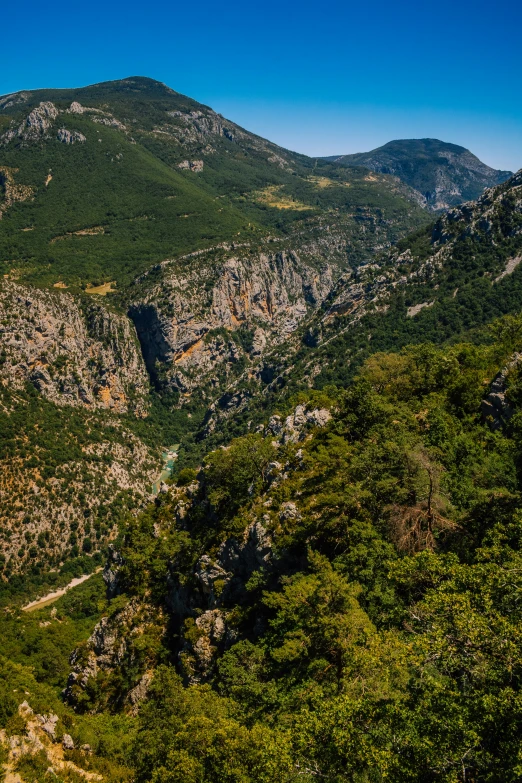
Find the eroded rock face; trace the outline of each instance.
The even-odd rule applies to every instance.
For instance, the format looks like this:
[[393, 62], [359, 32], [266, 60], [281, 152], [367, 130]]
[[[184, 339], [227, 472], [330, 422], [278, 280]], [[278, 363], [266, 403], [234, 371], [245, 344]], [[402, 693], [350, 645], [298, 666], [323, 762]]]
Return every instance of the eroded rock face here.
[[78, 132], [70, 131], [64, 128], [63, 128], [58, 131], [57, 136], [58, 141], [68, 144], [82, 143], [86, 142], [86, 137], [82, 133]]
[[16, 183], [15, 176], [18, 170], [13, 168], [0, 166], [0, 193], [3, 189], [3, 201], [0, 202], [0, 219], [2, 219], [3, 213], [16, 202], [26, 201], [32, 197], [34, 192], [33, 187]]
[[193, 160], [195, 161], [184, 160], [178, 164], [178, 168], [184, 170], [189, 170], [197, 173], [203, 170], [204, 166], [204, 162], [201, 160]]
[[198, 591], [191, 593], [185, 592], [183, 604], [178, 586], [173, 589], [175, 596], [171, 596], [171, 607], [179, 613], [179, 620], [192, 617], [196, 603], [201, 613], [196, 615], [195, 620], [186, 620], [181, 635], [181, 648], [179, 654], [179, 666], [187, 681], [192, 684], [206, 680], [212, 672], [218, 655], [237, 641], [237, 631], [227, 621], [228, 612], [227, 607], [239, 604], [247, 598], [246, 584], [254, 572], [260, 569], [270, 569], [273, 564], [272, 538], [260, 519], [254, 520], [244, 531], [242, 536], [229, 538], [222, 543], [215, 558], [204, 555], [198, 560], [194, 572], [201, 599], [197, 599]]
[[[324, 427], [331, 418], [331, 413], [326, 409], [316, 409], [310, 410], [304, 405], [299, 405], [291, 415], [286, 418], [282, 432], [282, 439], [283, 443], [296, 443], [306, 437], [306, 433], [313, 427]], [[271, 422], [274, 418], [276, 417], [272, 417]]]
[[[136, 665], [137, 656], [134, 644], [144, 633], [150, 632], [152, 628], [162, 627], [164, 619], [158, 610], [134, 598], [121, 610], [110, 617], [102, 618], [85, 644], [74, 651], [70, 659], [72, 669], [68, 678], [66, 687], [62, 692], [65, 700], [72, 705], [76, 704], [92, 681], [101, 673], [110, 674], [123, 668]], [[126, 693], [121, 694], [124, 703], [130, 707], [131, 711], [135, 711], [145, 696], [152, 677], [146, 672], [142, 672], [136, 684]]]
[[2, 135], [0, 141], [7, 143], [16, 138], [25, 142], [31, 142], [36, 141], [47, 135], [59, 113], [55, 105], [50, 102], [41, 102], [38, 107], [32, 110], [21, 124], [16, 128], [12, 128]]
[[513, 406], [509, 401], [507, 397], [508, 378], [511, 372], [515, 371], [519, 368], [522, 361], [522, 354], [516, 352], [509, 363], [496, 376], [490, 386], [489, 392], [486, 398], [481, 401], [481, 411], [483, 419], [489, 426], [492, 432], [502, 428], [514, 414], [515, 410]]
[[148, 391], [148, 380], [138, 344], [129, 321], [94, 304], [86, 313], [82, 311], [71, 295], [32, 289], [5, 280], [0, 283], [0, 338], [4, 355], [0, 376], [16, 387], [29, 381], [46, 397], [56, 403], [112, 410], [116, 412], [133, 411], [140, 416], [146, 414], [146, 398]]
[[144, 299], [133, 304], [129, 313], [135, 324], [148, 368], [153, 376], [161, 375], [162, 383], [186, 393], [211, 379], [217, 369], [227, 373], [227, 367], [239, 361], [245, 350], [233, 337], [240, 328], [252, 329], [253, 335], [249, 355], [260, 356], [268, 343], [277, 344], [293, 332], [307, 313], [319, 305], [328, 293], [332, 283], [333, 269], [325, 263], [320, 269], [301, 261], [297, 253], [289, 251], [272, 254], [242, 254], [211, 263], [206, 259], [182, 273], [165, 265], [163, 280], [148, 291]]

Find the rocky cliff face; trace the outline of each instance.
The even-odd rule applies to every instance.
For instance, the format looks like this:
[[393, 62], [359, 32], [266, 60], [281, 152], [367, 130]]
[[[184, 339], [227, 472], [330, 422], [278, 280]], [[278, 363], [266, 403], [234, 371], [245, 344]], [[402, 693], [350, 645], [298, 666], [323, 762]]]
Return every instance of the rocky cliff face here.
[[[221, 429], [225, 421], [241, 413], [245, 421], [256, 418], [256, 411], [263, 408], [269, 399], [281, 399], [283, 386], [313, 387], [318, 376], [330, 373], [335, 367], [345, 368], [357, 359], [356, 352], [361, 350], [361, 334], [352, 337], [356, 328], [364, 330], [363, 345], [371, 347], [372, 331], [385, 328], [381, 324], [389, 323], [390, 335], [401, 325], [404, 343], [426, 338], [421, 325], [427, 317], [440, 322], [435, 334], [451, 336], [449, 324], [476, 323], [477, 314], [483, 308], [485, 321], [504, 312], [516, 312], [520, 305], [519, 280], [522, 256], [522, 171], [506, 182], [485, 191], [481, 198], [454, 208], [443, 215], [430, 227], [390, 251], [375, 254], [371, 262], [346, 271], [338, 277], [321, 306], [302, 322], [300, 328], [279, 345], [267, 346], [262, 355], [256, 358], [246, 372], [229, 384], [226, 396], [211, 403], [202, 433], [206, 435]], [[390, 338], [381, 331], [381, 342]]]
[[[47, 135], [52, 126], [53, 122], [58, 116], [59, 112], [55, 105], [49, 101], [43, 101], [28, 114], [22, 123], [17, 126], [12, 127], [0, 137], [0, 143], [6, 144], [15, 139], [25, 142], [33, 142], [38, 140]], [[6, 108], [5, 104], [2, 108]]]
[[5, 566], [6, 573], [23, 572], [36, 562], [57, 566], [66, 557], [95, 551], [110, 538], [119, 514], [126, 508], [140, 508], [149, 498], [159, 456], [140, 440], [122, 420], [121, 415], [147, 416], [149, 381], [131, 321], [93, 302], [79, 303], [70, 293], [43, 291], [3, 279], [0, 283], [0, 411], [3, 449], [0, 458], [0, 569]]
[[[186, 270], [164, 264], [161, 283], [152, 285], [143, 299], [136, 300], [128, 311], [135, 324], [147, 366], [156, 380], [186, 394], [207, 383], [215, 387], [232, 372], [232, 368], [246, 355], [262, 355], [266, 345], [284, 341], [308, 313], [319, 306], [329, 292], [335, 272], [329, 263], [315, 264], [303, 261], [296, 252], [253, 253], [246, 250], [237, 254], [223, 253], [217, 259], [214, 253], [202, 256]], [[242, 344], [237, 335], [245, 334], [248, 329], [249, 345]]]
[[124, 317], [111, 313], [100, 305], [86, 305], [83, 310], [70, 294], [61, 291], [56, 293], [29, 288], [4, 279], [0, 284], [0, 335], [2, 355], [0, 377], [15, 388], [29, 381], [48, 399], [60, 405], [84, 406], [90, 409], [109, 409], [119, 413], [131, 411], [140, 416], [146, 415], [147, 406], [148, 380], [132, 324]]

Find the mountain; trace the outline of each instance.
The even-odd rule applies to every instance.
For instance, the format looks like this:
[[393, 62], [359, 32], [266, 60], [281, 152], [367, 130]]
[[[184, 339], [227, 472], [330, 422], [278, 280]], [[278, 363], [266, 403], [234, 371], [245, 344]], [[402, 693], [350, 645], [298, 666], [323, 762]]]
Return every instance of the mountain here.
[[416, 192], [419, 204], [431, 211], [439, 211], [479, 197], [484, 189], [501, 183], [511, 176], [513, 172], [495, 170], [483, 163], [468, 150], [460, 146], [433, 139], [411, 139], [392, 141], [370, 152], [328, 157], [327, 160], [347, 166], [363, 166], [375, 172], [396, 176]]
[[368, 218], [374, 221], [373, 244], [388, 242], [426, 218], [411, 200], [409, 191], [384, 175], [378, 182], [368, 179], [367, 172], [353, 171], [292, 153], [248, 132], [200, 104], [153, 80], [136, 77], [75, 90], [40, 90], [0, 98], [0, 185], [3, 191], [0, 228], [1, 259], [4, 272], [47, 287], [59, 283], [81, 287], [115, 281], [118, 287], [131, 284], [135, 277], [157, 263], [228, 242], [258, 247], [270, 234], [278, 238], [315, 230], [326, 216], [344, 237], [358, 239]]
[[0, 776], [13, 783], [99, 781], [103, 783], [313, 783], [517, 781], [520, 777], [522, 533], [522, 171], [442, 214], [429, 216], [410, 187], [391, 175], [297, 155], [265, 141], [156, 81], [135, 77], [85, 88], [16, 93], [0, 100], [0, 737]]
[[371, 262], [343, 273], [319, 307], [282, 343], [269, 346], [248, 368], [211, 407], [203, 424], [201, 435], [206, 443], [218, 443], [213, 434], [233, 436], [269, 416], [284, 401], [310, 388], [321, 389], [333, 384], [343, 388], [349, 385], [361, 364], [369, 356], [380, 351], [395, 351], [404, 346], [426, 342], [438, 344], [447, 340], [455, 341], [475, 328], [484, 326], [499, 316], [519, 313], [522, 301], [522, 171], [506, 182], [485, 191], [479, 200], [453, 208], [422, 229], [398, 242], [392, 250], [375, 254]]
[[282, 342], [318, 307], [341, 274], [428, 220], [407, 189], [391, 177], [369, 178], [366, 169], [350, 170], [283, 150], [156, 81], [135, 77], [79, 89], [25, 91], [0, 98], [0, 293], [3, 464], [0, 516], [6, 528], [1, 552], [11, 587], [16, 573], [31, 573], [36, 582], [105, 546], [128, 507], [140, 508], [151, 496], [152, 483], [162, 470], [162, 448], [193, 439], [209, 407], [249, 365], [251, 355], [262, 355], [267, 346]]
[[[107, 592], [105, 599], [97, 582], [70, 593], [56, 605], [30, 615], [10, 610], [0, 620], [0, 718], [7, 739], [0, 741], [6, 770], [27, 781], [43, 779], [51, 763], [57, 777], [68, 769], [81, 779], [93, 773], [108, 781], [257, 783], [326, 780], [344, 783], [382, 778], [394, 783], [464, 783], [469, 779], [517, 780], [520, 734], [521, 610], [517, 599], [522, 588], [520, 539], [521, 365], [521, 315], [500, 320], [482, 339], [440, 347], [424, 344], [368, 358], [349, 387], [312, 392], [284, 406], [254, 431], [205, 456], [198, 471], [184, 470], [147, 511], [131, 520], [111, 548], [104, 573]], [[64, 643], [75, 646], [67, 671]]]

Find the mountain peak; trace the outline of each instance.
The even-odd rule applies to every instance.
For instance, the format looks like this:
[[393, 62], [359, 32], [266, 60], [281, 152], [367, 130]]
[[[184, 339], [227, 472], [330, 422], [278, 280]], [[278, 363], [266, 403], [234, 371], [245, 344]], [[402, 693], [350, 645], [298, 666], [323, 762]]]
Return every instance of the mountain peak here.
[[152, 78], [144, 76], [130, 76], [122, 79], [111, 80], [98, 83], [79, 89], [89, 89], [89, 87], [102, 87], [110, 89], [125, 87], [135, 91], [163, 91], [169, 94], [176, 94], [175, 91], [162, 82]]
[[421, 205], [433, 211], [439, 211], [479, 197], [484, 189], [502, 183], [511, 176], [513, 172], [496, 170], [486, 165], [467, 149], [458, 145], [431, 138], [393, 140], [380, 147], [365, 153], [336, 156], [327, 159], [348, 166], [362, 166], [379, 173], [390, 174], [397, 177], [414, 190]]

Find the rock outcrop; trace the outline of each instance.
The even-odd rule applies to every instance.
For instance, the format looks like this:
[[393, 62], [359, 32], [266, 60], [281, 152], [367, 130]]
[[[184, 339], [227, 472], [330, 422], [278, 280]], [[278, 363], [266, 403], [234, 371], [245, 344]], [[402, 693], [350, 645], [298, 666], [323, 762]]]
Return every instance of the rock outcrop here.
[[86, 141], [86, 137], [82, 133], [68, 130], [63, 128], [58, 131], [57, 136], [58, 141], [60, 141], [66, 144], [84, 143]]
[[0, 284], [0, 335], [3, 359], [0, 376], [14, 386], [20, 386], [29, 381], [46, 397], [56, 403], [112, 410], [116, 412], [132, 411], [141, 416], [146, 415], [147, 407], [148, 380], [132, 325], [125, 317], [115, 315], [97, 304], [83, 311], [68, 292], [50, 292], [26, 287], [4, 279]]
[[[72, 667], [63, 694], [64, 699], [71, 705], [75, 705], [82, 697], [89, 685], [102, 673], [110, 673], [126, 667], [136, 667], [140, 661], [140, 652], [136, 645], [144, 634], [164, 630], [165, 620], [160, 610], [133, 598], [123, 609], [109, 617], [102, 618], [85, 644], [76, 649], [71, 656], [70, 662]], [[141, 701], [145, 698], [152, 676], [146, 672], [142, 672], [134, 683], [129, 683], [128, 689], [119, 695], [120, 702], [135, 714]]]
[[204, 162], [201, 160], [196, 160], [192, 161], [184, 160], [178, 164], [178, 168], [184, 170], [189, 170], [197, 173], [203, 170], [204, 166]]
[[[162, 281], [151, 288], [143, 299], [135, 301], [128, 312], [135, 324], [147, 366], [152, 377], [161, 378], [162, 383], [186, 393], [206, 383], [216, 387], [215, 373], [224, 372], [226, 376], [245, 354], [260, 356], [268, 342], [273, 345], [285, 340], [297, 327], [304, 317], [321, 303], [330, 290], [335, 270], [327, 264], [316, 266], [302, 260], [295, 251], [284, 251], [273, 254], [251, 254], [247, 252], [217, 260], [211, 256], [184, 272], [164, 264]], [[251, 345], [246, 348], [236, 336], [242, 328], [252, 333]]]
[[30, 186], [17, 184], [15, 180], [15, 176], [18, 170], [4, 166], [0, 168], [0, 195], [3, 190], [3, 199], [0, 203], [0, 220], [4, 212], [16, 202], [26, 201], [32, 197], [34, 192], [34, 188]]
[[45, 137], [53, 125], [53, 121], [58, 117], [59, 112], [55, 105], [51, 102], [46, 101], [41, 103], [29, 113], [23, 122], [15, 128], [11, 128], [0, 137], [0, 143], [8, 143], [14, 139], [18, 139], [23, 142], [33, 142]]
[[522, 361], [522, 354], [516, 352], [509, 363], [497, 374], [490, 386], [487, 397], [482, 400], [481, 405], [481, 411], [483, 419], [489, 426], [492, 431], [496, 431], [506, 425], [515, 412], [515, 409], [509, 400], [507, 393], [509, 375], [518, 370]]
[[[4, 729], [0, 730], [0, 748], [2, 756], [4, 780], [8, 783], [22, 783], [20, 768], [26, 758], [30, 769], [32, 765], [32, 758], [38, 754], [38, 761], [41, 765], [43, 759], [47, 767], [45, 777], [81, 780], [88, 782], [101, 780], [101, 776], [89, 770], [89, 764], [82, 766], [82, 757], [90, 753], [90, 746], [84, 744], [73, 762], [68, 752], [76, 747], [73, 737], [69, 734], [63, 732], [63, 725], [58, 716], [52, 713], [43, 715], [35, 713], [26, 700], [18, 706], [18, 719], [22, 722], [23, 730], [17, 734], [10, 734]], [[23, 779], [27, 779], [25, 772]]]

